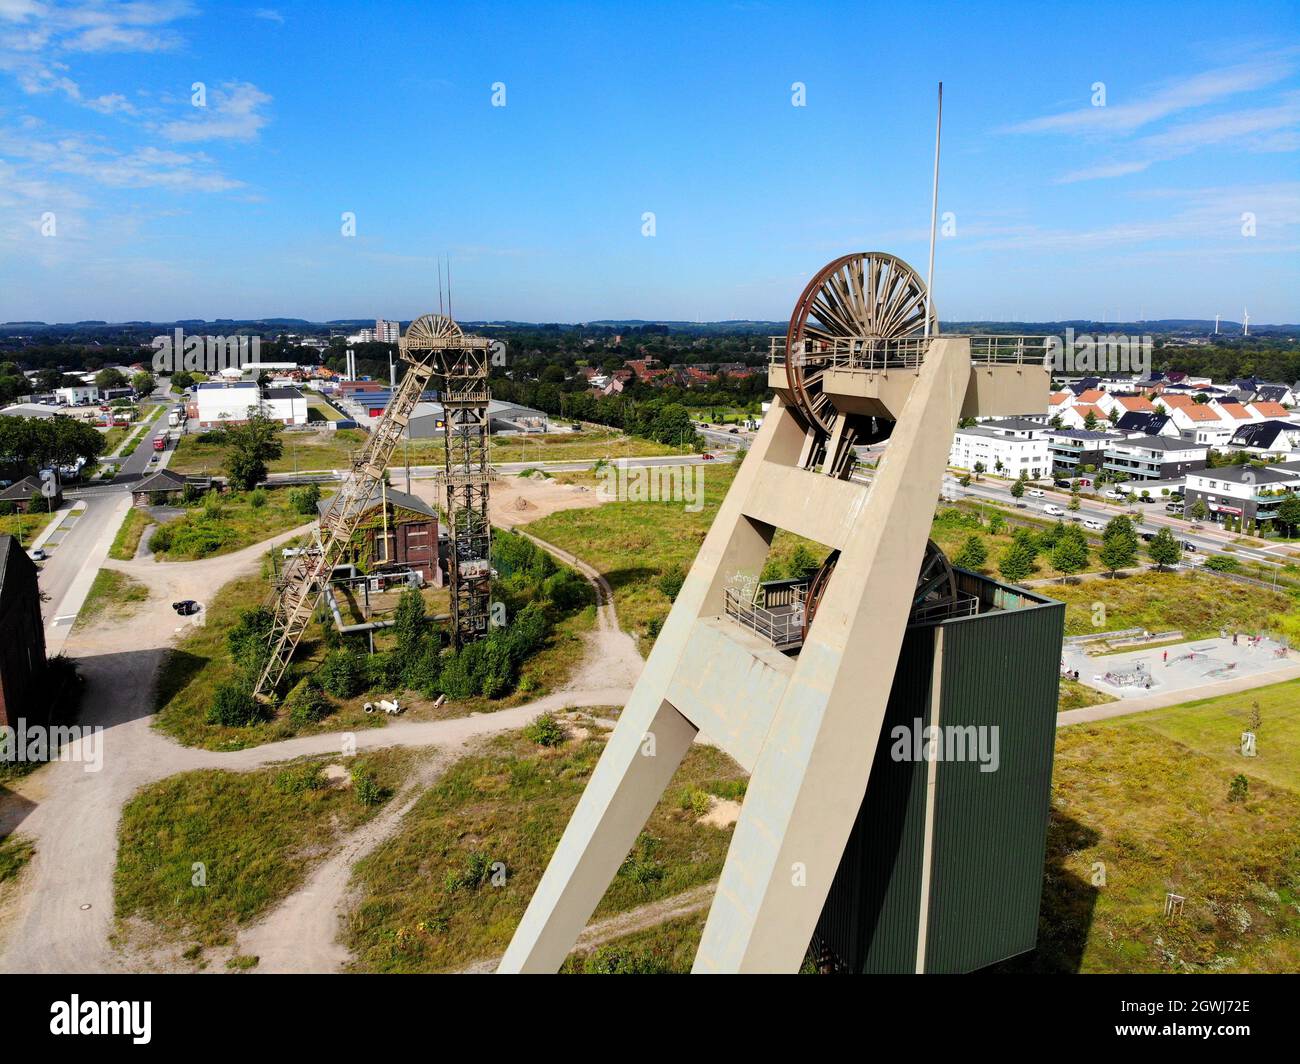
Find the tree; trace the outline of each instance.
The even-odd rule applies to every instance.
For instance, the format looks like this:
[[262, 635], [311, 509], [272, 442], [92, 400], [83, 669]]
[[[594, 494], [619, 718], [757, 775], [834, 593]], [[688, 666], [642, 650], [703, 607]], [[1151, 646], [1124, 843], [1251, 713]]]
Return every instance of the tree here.
[[222, 431], [227, 449], [225, 468], [233, 485], [242, 490], [250, 490], [267, 477], [267, 462], [281, 457], [283, 446], [280, 436], [282, 428], [281, 424], [261, 414], [253, 414], [245, 424], [225, 426]]
[[1193, 503], [1191, 509], [1191, 515], [1195, 521], [1203, 521], [1208, 515], [1208, 508], [1203, 498], [1198, 496]]
[[1083, 570], [1088, 565], [1088, 550], [1082, 535], [1070, 535], [1071, 532], [1078, 533], [1078, 529], [1072, 526], [1058, 540], [1051, 554], [1052, 566], [1064, 576], [1070, 576]]
[[1022, 498], [1025, 492], [1025, 481], [1021, 478], [1017, 478], [1012, 484], [1009, 490], [1012, 497], [1018, 500]]
[[977, 482], [979, 480], [981, 475], [985, 472], [986, 468], [981, 461], [976, 461], [973, 468]]
[[404, 662], [408, 663], [417, 659], [420, 655], [428, 624], [423, 598], [418, 589], [408, 588], [401, 593], [394, 617], [394, 630], [397, 640], [398, 654]]
[[1083, 426], [1086, 431], [1095, 431], [1097, 426], [1098, 420], [1094, 411], [1089, 410], [1084, 419]]
[[140, 395], [146, 395], [152, 393], [155, 387], [156, 383], [154, 375], [147, 371], [142, 370], [135, 373], [131, 379], [131, 386], [136, 393]]
[[1031, 540], [1021, 536], [1018, 532], [1012, 543], [1007, 547], [999, 559], [998, 570], [1003, 579], [1010, 583], [1019, 583], [1028, 577], [1034, 570], [1036, 551]]
[[1183, 548], [1180, 542], [1176, 539], [1168, 528], [1162, 528], [1153, 538], [1148, 545], [1147, 550], [1150, 557], [1158, 569], [1177, 565], [1181, 558]]
[[1297, 525], [1300, 525], [1300, 497], [1290, 494], [1277, 507], [1277, 520], [1288, 529], [1288, 534], [1294, 536]]
[[1077, 487], [1072, 488], [1067, 508], [1074, 513], [1081, 509], [1081, 501]]
[[96, 387], [101, 391], [109, 389], [122, 387], [127, 384], [127, 379], [119, 370], [109, 367], [101, 370], [96, 374], [94, 379]]
[[820, 564], [810, 550], [803, 544], [799, 542], [793, 550], [788, 567], [789, 578], [797, 580], [809, 580], [821, 568]]
[[1112, 577], [1118, 570], [1133, 566], [1137, 560], [1137, 545], [1121, 537], [1113, 537], [1103, 541], [1099, 554], [1099, 559], [1106, 570]]
[[978, 534], [972, 534], [966, 540], [959, 552], [953, 560], [953, 564], [961, 568], [978, 571], [982, 569], [987, 560], [988, 554], [987, 547], [982, 536]]

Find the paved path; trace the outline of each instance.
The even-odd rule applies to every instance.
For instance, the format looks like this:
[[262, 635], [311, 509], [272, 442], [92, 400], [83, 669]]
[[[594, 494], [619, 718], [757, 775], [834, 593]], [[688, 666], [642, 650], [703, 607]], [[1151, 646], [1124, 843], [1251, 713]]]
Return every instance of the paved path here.
[[[345, 734], [362, 750], [397, 746], [436, 747], [438, 765], [478, 738], [522, 727], [542, 712], [624, 705], [631, 689], [620, 675], [640, 668], [633, 641], [619, 630], [608, 585], [598, 591], [601, 618], [588, 655], [606, 654], [614, 668], [597, 672], [618, 677], [600, 685], [570, 686], [533, 702], [492, 713], [433, 721], [403, 721], [354, 733], [324, 733], [226, 753], [182, 746], [152, 728], [153, 680], [168, 645], [206, 617], [177, 618], [169, 604], [178, 597], [203, 599], [232, 579], [256, 570], [265, 552], [301, 533], [300, 527], [230, 555], [188, 563], [106, 561], [105, 566], [128, 573], [149, 587], [150, 599], [128, 622], [94, 624], [76, 633], [69, 645], [86, 681], [80, 724], [104, 728], [102, 769], [88, 772], [81, 760], [57, 761], [7, 786], [12, 793], [0, 805], [0, 836], [16, 830], [33, 840], [37, 852], [23, 878], [21, 896], [0, 934], [0, 972], [97, 972], [123, 970], [128, 963], [110, 944], [119, 819], [123, 805], [144, 785], [186, 770], [212, 768], [241, 771], [307, 755], [342, 753]], [[343, 960], [335, 939], [352, 862], [400, 825], [400, 811], [374, 821], [344, 841], [339, 853], [313, 874], [307, 885], [269, 915], [253, 940], [266, 950], [271, 970], [334, 970]], [[81, 742], [69, 748], [76, 757], [85, 749]]]

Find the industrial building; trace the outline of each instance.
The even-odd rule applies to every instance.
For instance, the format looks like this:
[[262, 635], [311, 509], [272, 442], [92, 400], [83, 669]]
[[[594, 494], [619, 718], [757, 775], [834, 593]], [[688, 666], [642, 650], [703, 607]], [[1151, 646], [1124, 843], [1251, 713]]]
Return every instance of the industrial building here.
[[[410, 494], [386, 487], [364, 505], [358, 515], [355, 502], [347, 516], [358, 518], [351, 542], [343, 551], [341, 564], [353, 564], [368, 573], [387, 568], [419, 571], [425, 582], [440, 587], [444, 584], [439, 555], [439, 527], [437, 513], [422, 500]], [[334, 499], [332, 495], [317, 502], [318, 510], [322, 516], [328, 513]]]
[[255, 381], [234, 381], [212, 381], [200, 383], [194, 386], [186, 406], [187, 417], [200, 429], [216, 428], [224, 424], [237, 424], [248, 420], [254, 411], [288, 426], [306, 425], [307, 421], [307, 403], [300, 390], [292, 387], [260, 387]]
[[[488, 405], [489, 432], [494, 435], [509, 432], [537, 433], [549, 431], [549, 418], [545, 412], [519, 405], [492, 399]], [[442, 407], [440, 403], [422, 402], [416, 406], [409, 423], [409, 432], [412, 439], [430, 438], [443, 432], [444, 427]]]
[[44, 689], [46, 670], [46, 655], [37, 568], [14, 537], [0, 534], [0, 631], [4, 631], [4, 639], [0, 643], [0, 726], [16, 727], [18, 720], [23, 719], [30, 724], [48, 724], [49, 691]]
[[971, 596], [976, 612], [914, 623], [907, 628], [866, 792], [813, 937], [813, 954], [827, 970], [859, 973], [968, 972], [1035, 948], [1050, 802], [1064, 604], [957, 568], [958, 595]]

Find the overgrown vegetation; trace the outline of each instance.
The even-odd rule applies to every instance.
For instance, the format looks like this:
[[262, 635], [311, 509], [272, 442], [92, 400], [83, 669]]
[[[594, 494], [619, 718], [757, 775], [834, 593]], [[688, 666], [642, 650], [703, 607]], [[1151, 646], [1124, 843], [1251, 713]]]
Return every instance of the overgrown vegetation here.
[[305, 518], [293, 507], [290, 491], [281, 488], [227, 493], [209, 492], [201, 495], [187, 492], [182, 502], [186, 509], [184, 516], [159, 526], [152, 534], [148, 545], [155, 556], [163, 561], [192, 560], [233, 552], [302, 524]]

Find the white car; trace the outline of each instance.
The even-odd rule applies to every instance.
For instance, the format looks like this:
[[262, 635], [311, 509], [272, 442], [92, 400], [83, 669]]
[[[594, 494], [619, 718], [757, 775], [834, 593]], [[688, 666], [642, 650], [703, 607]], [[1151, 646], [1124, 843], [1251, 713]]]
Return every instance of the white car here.
[[1043, 512], [1051, 516], [1060, 517], [1065, 517], [1065, 510], [1061, 507], [1055, 504], [1049, 503], [1043, 506]]
[[1034, 498], [1042, 498], [1046, 495], [1042, 489], [1032, 488], [1027, 490], [1025, 494], [1029, 497]]
[[1094, 518], [1087, 518], [1082, 523], [1084, 528], [1095, 531], [1101, 531], [1105, 528], [1103, 522]]
[[1128, 497], [1122, 492], [1115, 490], [1108, 490], [1103, 493], [1106, 498], [1117, 500], [1123, 500]]

